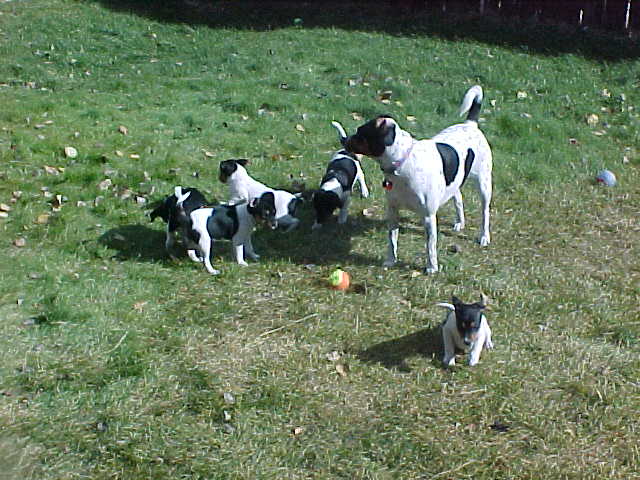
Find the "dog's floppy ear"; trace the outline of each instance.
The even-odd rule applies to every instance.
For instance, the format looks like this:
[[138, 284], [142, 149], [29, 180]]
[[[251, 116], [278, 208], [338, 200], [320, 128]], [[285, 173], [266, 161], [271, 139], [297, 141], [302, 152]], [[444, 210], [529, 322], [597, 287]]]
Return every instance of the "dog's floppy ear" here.
[[387, 116], [382, 116], [377, 119], [376, 124], [378, 129], [382, 131], [382, 135], [383, 141], [385, 146], [391, 146], [395, 142], [396, 132], [396, 127], [395, 123], [391, 117]]
[[240, 165], [244, 167], [249, 163], [249, 160], [247, 159], [235, 159], [234, 161]]
[[462, 306], [462, 303], [459, 298], [454, 295], [453, 297], [452, 295], [452, 304], [457, 308], [460, 306]]
[[481, 293], [479, 302], [477, 303], [480, 308], [482, 309], [486, 309], [488, 306], [489, 300], [487, 296], [483, 293]]

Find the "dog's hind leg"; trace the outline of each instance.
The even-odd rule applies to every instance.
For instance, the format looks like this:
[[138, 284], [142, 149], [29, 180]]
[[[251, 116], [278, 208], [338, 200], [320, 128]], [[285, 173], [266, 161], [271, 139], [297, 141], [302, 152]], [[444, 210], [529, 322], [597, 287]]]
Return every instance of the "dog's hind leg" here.
[[205, 267], [210, 274], [215, 275], [219, 275], [220, 271], [213, 268], [210, 260], [211, 248], [211, 241], [208, 235], [201, 235], [199, 245], [200, 251], [202, 255]]
[[489, 181], [479, 183], [480, 187], [482, 214], [482, 218], [481, 233], [478, 240], [481, 246], [488, 246], [490, 243], [490, 206], [492, 191], [491, 181]]
[[340, 209], [338, 217], [338, 223], [341, 224], [345, 224], [347, 221], [348, 213], [351, 200], [350, 194], [347, 192], [342, 206]]
[[435, 213], [425, 217], [424, 221], [425, 225], [426, 239], [427, 263], [425, 269], [425, 273], [430, 274], [438, 271], [437, 248], [437, 221]]
[[463, 230], [465, 226], [465, 219], [463, 201], [461, 192], [458, 190], [454, 195], [454, 202], [457, 218], [456, 222], [453, 226], [453, 230], [457, 232]]
[[476, 180], [476, 185], [480, 196], [482, 212], [482, 222], [478, 241], [481, 246], [488, 246], [490, 243], [490, 206], [492, 195], [491, 169], [489, 166], [487, 175], [480, 174]]

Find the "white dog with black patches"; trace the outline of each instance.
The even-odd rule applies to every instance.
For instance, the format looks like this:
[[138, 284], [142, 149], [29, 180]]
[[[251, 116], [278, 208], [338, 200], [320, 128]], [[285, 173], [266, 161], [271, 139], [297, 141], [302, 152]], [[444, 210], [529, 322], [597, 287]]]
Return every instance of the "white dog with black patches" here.
[[260, 197], [264, 192], [273, 192], [275, 200], [277, 227], [287, 231], [292, 230], [298, 226], [300, 220], [295, 215], [298, 204], [302, 202], [301, 196], [282, 190], [276, 190], [252, 178], [245, 168], [249, 161], [245, 159], [231, 159], [220, 162], [219, 167], [219, 180], [229, 186], [229, 204], [239, 204], [243, 202], [250, 202], [252, 199]]
[[217, 276], [220, 272], [211, 265], [210, 255], [214, 241], [222, 239], [231, 240], [236, 261], [240, 266], [247, 266], [244, 255], [256, 261], [260, 258], [253, 249], [251, 236], [257, 221], [263, 222], [273, 229], [276, 225], [274, 193], [266, 192], [250, 201], [237, 205], [218, 205], [212, 208], [201, 208], [194, 210], [187, 214], [184, 204], [192, 193], [187, 192], [180, 195], [177, 200], [178, 220], [186, 234], [185, 238], [190, 258], [202, 262], [209, 273]]
[[[369, 193], [361, 165], [356, 155], [344, 149], [339, 149], [333, 156], [327, 167], [325, 174], [321, 180], [320, 189], [313, 194], [312, 201], [316, 216], [312, 229], [320, 228], [331, 216], [335, 209], [339, 209], [338, 224], [344, 224], [347, 220], [352, 191], [355, 183], [359, 184], [362, 198], [367, 198]], [[338, 130], [340, 142], [344, 144], [347, 138], [346, 132], [340, 123], [333, 121], [332, 125]]]
[[456, 348], [464, 351], [469, 350], [468, 361], [470, 366], [476, 365], [479, 361], [483, 348], [492, 349], [494, 346], [492, 342], [492, 333], [483, 311], [486, 307], [486, 299], [483, 295], [478, 303], [466, 304], [454, 296], [451, 303], [438, 303], [437, 305], [448, 309], [449, 311], [442, 326], [442, 331], [444, 347], [444, 356], [443, 363], [448, 366], [455, 366], [455, 352]]
[[461, 231], [465, 225], [464, 209], [460, 189], [469, 176], [475, 180], [480, 194], [482, 210], [482, 223], [478, 240], [481, 246], [486, 246], [490, 243], [489, 216], [492, 187], [492, 155], [490, 147], [485, 137], [478, 127], [479, 115], [483, 97], [482, 87], [475, 85], [466, 92], [461, 105], [460, 114], [468, 113], [466, 122], [448, 127], [430, 139], [416, 140], [399, 126], [392, 117], [380, 116], [359, 127], [356, 133], [346, 139], [345, 146], [349, 151], [373, 157], [382, 169], [385, 178], [383, 185], [386, 191], [386, 214], [388, 225], [388, 253], [384, 266], [393, 266], [397, 261], [397, 245], [399, 228], [399, 209], [409, 209], [418, 213], [424, 221], [426, 236], [427, 265], [425, 273], [437, 272], [439, 268], [437, 256], [437, 224], [436, 215], [439, 208], [450, 199], [454, 199], [457, 219], [453, 227], [454, 231]]

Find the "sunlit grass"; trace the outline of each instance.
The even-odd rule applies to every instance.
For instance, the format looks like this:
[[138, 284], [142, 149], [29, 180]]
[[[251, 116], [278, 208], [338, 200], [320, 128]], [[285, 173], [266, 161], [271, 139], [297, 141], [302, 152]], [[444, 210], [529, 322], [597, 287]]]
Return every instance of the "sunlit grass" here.
[[[0, 264], [0, 349], [3, 353], [0, 392], [0, 478], [79, 479], [216, 478], [407, 478], [620, 478], [634, 478], [640, 464], [636, 445], [639, 316], [638, 63], [619, 43], [527, 26], [518, 29], [472, 19], [410, 18], [365, 17], [349, 3], [340, 12], [317, 8], [245, 9], [227, 4], [204, 11], [182, 23], [161, 20], [165, 12], [59, 0], [48, 2], [7, 1], [0, 6], [0, 202], [11, 208], [0, 221], [3, 260]], [[226, 200], [226, 189], [217, 179], [218, 161], [234, 157], [251, 158], [250, 173], [271, 185], [288, 188], [295, 182], [315, 188], [338, 141], [329, 121], [339, 119], [350, 131], [377, 113], [390, 113], [416, 137], [428, 137], [455, 121], [462, 93], [475, 82], [486, 89], [481, 123], [495, 154], [492, 246], [483, 250], [474, 243], [480, 218], [473, 188], [465, 187], [468, 230], [452, 233], [453, 207], [445, 206], [439, 214], [439, 257], [443, 272], [427, 277], [419, 274], [424, 262], [424, 230], [413, 213], [403, 216], [398, 269], [381, 268], [385, 250], [384, 201], [378, 168], [369, 158], [363, 162], [372, 195], [366, 200], [354, 197], [349, 224], [311, 233], [312, 211], [302, 207], [303, 227], [289, 235], [257, 230], [253, 240], [262, 261], [245, 269], [234, 264], [228, 242], [215, 245], [213, 262], [223, 273], [215, 278], [186, 258], [171, 259], [164, 250], [164, 225], [148, 223], [149, 207], [179, 185], [199, 187], [210, 199]], [[444, 313], [433, 305], [456, 294], [469, 302], [483, 292], [489, 295], [496, 350], [484, 353], [478, 368], [442, 369], [439, 325]], [[354, 286], [346, 293], [330, 290], [324, 281], [336, 265], [350, 272]], [[592, 179], [601, 167], [614, 171], [620, 184], [607, 190]], [[392, 91], [390, 103], [380, 102], [382, 91]], [[74, 159], [63, 154], [70, 145], [79, 152]]]

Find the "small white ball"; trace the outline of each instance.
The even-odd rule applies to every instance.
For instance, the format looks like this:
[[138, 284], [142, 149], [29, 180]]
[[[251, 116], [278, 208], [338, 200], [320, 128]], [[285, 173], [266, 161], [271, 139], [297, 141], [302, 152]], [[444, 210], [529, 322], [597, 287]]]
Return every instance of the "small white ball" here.
[[610, 171], [605, 169], [605, 170], [600, 171], [596, 177], [596, 181], [610, 187], [616, 185], [617, 181], [615, 175]]

